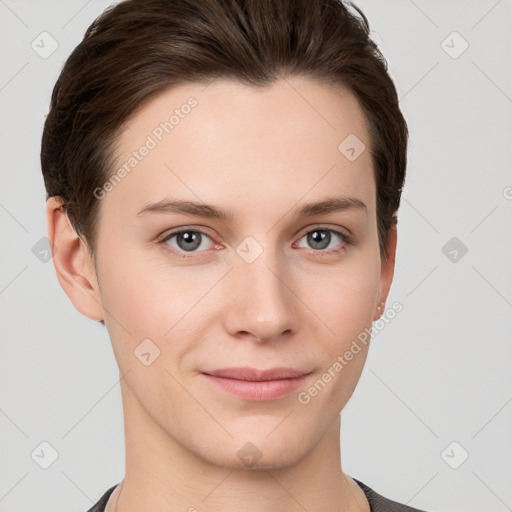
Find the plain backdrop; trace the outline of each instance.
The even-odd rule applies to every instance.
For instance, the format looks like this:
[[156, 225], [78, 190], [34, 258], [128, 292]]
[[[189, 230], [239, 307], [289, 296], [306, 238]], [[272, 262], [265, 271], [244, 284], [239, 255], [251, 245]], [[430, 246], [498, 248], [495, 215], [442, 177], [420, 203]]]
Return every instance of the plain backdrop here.
[[[404, 310], [373, 338], [365, 369], [354, 395], [342, 413], [342, 461], [344, 470], [385, 496], [431, 512], [503, 512], [512, 510], [512, 165], [512, 0], [356, 0], [369, 19], [373, 36], [386, 57], [411, 134], [407, 182], [399, 215], [399, 238], [395, 278], [388, 304], [399, 301]], [[111, 3], [105, 0], [0, 0], [1, 65], [0, 69], [1, 151], [0, 222], [1, 226], [0, 293], [1, 320], [0, 391], [0, 512], [56, 511], [83, 512], [124, 475], [124, 441], [118, 370], [105, 328], [77, 312], [59, 285], [46, 249], [45, 193], [39, 159], [41, 132], [52, 89], [63, 63], [94, 18]]]

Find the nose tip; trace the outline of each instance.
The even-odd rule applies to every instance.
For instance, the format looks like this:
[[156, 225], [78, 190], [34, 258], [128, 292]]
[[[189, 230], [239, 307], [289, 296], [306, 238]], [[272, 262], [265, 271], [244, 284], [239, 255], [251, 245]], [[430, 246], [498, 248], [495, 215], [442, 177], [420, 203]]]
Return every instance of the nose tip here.
[[265, 258], [263, 253], [257, 260], [249, 264], [244, 261], [240, 262], [230, 278], [230, 305], [226, 312], [225, 321], [227, 330], [234, 336], [250, 337], [260, 342], [267, 342], [285, 335], [289, 335], [295, 330], [298, 316], [295, 310], [296, 302], [285, 280], [289, 279], [287, 274], [274, 258], [273, 264], [279, 271], [275, 272], [269, 264], [269, 257]]

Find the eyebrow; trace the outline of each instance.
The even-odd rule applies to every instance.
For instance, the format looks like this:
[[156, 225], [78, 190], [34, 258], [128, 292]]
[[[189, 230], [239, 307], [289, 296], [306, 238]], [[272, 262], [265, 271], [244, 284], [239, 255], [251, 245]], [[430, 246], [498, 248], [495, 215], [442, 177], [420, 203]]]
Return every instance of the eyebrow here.
[[[233, 218], [233, 214], [226, 210], [216, 206], [198, 202], [183, 200], [162, 199], [163, 200], [145, 205], [137, 214], [137, 216], [143, 216], [152, 213], [170, 213], [181, 214], [200, 217], [218, 219], [224, 221], [231, 221]], [[359, 199], [351, 197], [334, 197], [311, 203], [305, 204], [299, 209], [294, 209], [294, 217], [311, 217], [316, 215], [333, 213], [341, 211], [354, 210], [361, 210], [367, 213], [367, 208], [364, 202]]]

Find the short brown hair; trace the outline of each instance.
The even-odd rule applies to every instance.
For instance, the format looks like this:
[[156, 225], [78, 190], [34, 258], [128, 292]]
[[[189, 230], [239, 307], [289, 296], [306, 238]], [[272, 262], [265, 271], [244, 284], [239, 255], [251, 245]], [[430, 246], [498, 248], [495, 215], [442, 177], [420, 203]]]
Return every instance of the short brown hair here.
[[399, 107], [396, 89], [387, 71], [387, 62], [371, 38], [368, 20], [359, 8], [348, 3], [360, 15], [351, 12], [342, 0], [126, 0], [105, 10], [88, 28], [83, 39], [68, 58], [54, 88], [42, 138], [41, 161], [47, 197], [59, 196], [73, 226], [95, 257], [99, 204], [93, 191], [107, 181], [113, 166], [113, 148], [121, 128], [134, 112], [158, 93], [180, 84], [222, 78], [229, 78], [255, 87], [268, 85], [284, 76], [302, 75], [335, 86], [348, 87], [356, 96], [368, 122], [370, 145], [377, 190], [377, 222], [381, 255], [385, 256], [389, 230], [396, 222], [407, 162], [408, 127]]

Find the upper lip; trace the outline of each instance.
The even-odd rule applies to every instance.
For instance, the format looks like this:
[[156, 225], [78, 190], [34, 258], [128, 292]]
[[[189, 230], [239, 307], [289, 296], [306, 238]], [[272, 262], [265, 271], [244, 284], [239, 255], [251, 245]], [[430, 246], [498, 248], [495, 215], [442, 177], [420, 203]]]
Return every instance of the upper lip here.
[[288, 379], [301, 377], [311, 372], [305, 372], [305, 371], [292, 368], [283, 367], [279, 367], [268, 369], [258, 369], [250, 367], [232, 367], [203, 372], [204, 373], [211, 376], [229, 378], [248, 381], [267, 381], [281, 379]]

